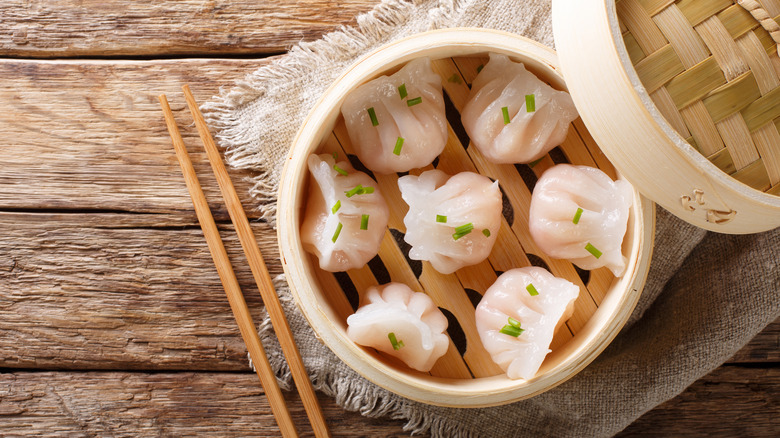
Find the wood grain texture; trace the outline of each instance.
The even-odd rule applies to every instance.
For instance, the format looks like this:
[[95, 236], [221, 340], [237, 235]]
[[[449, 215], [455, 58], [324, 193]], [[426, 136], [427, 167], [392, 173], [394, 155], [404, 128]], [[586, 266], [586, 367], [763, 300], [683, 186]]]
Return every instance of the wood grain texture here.
[[[3, 432], [9, 435], [34, 433], [38, 436], [97, 436], [109, 434], [117, 436], [177, 436], [199, 434], [218, 434], [222, 436], [278, 436], [266, 399], [254, 375], [250, 373], [156, 373], [102, 372], [69, 373], [57, 372], [12, 372], [0, 374], [0, 415], [3, 420]], [[780, 369], [766, 369], [755, 375], [758, 379], [745, 377], [745, 367], [730, 366], [719, 368], [695, 383], [680, 395], [642, 417], [618, 436], [624, 437], [644, 435], [655, 436], [777, 436], [778, 426], [776, 420], [780, 414]], [[330, 397], [319, 396], [334, 437], [381, 436], [406, 436], [401, 430], [402, 422], [388, 419], [369, 419], [341, 410]], [[303, 405], [294, 393], [288, 392], [284, 394], [302, 436], [314, 435], [306, 427]], [[723, 406], [731, 408], [724, 413]]]
[[[64, 61], [44, 62], [0, 60], [0, 100], [4, 108], [0, 117], [0, 210], [88, 210], [168, 213], [188, 211], [192, 208], [157, 99], [159, 93], [168, 93], [179, 126], [189, 126], [192, 122], [181, 92], [181, 85], [189, 83], [197, 97], [204, 101], [217, 93], [220, 85], [229, 83], [266, 64], [269, 60], [206, 60], [107, 62], [95, 61], [73, 62]], [[218, 200], [218, 190], [196, 132], [184, 129], [183, 136], [208, 199]], [[250, 174], [233, 171], [232, 175], [247, 210], [251, 213], [253, 203], [248, 194], [249, 183], [244, 179]], [[216, 219], [228, 218], [222, 203], [211, 202]]]
[[379, 0], [181, 0], [108, 2], [100, 0], [7, 0], [0, 3], [3, 30], [0, 34], [0, 53], [7, 57], [50, 58], [75, 57], [123, 57], [259, 55], [282, 52], [299, 42], [313, 40], [328, 32], [336, 30], [342, 24], [354, 24], [354, 17], [373, 8]]
[[758, 370], [751, 370], [738, 366], [726, 366], [719, 368], [693, 384], [677, 397], [657, 407], [640, 418], [617, 436], [622, 437], [645, 436], [692, 436], [703, 437], [707, 436], [732, 437], [740, 436], [751, 437], [777, 437], [780, 433], [780, 368], [769, 368]]
[[[193, 217], [183, 218], [175, 215], [0, 213], [0, 314], [0, 368], [90, 369], [247, 370], [246, 349], [242, 342], [201, 231]], [[261, 302], [232, 225], [221, 225], [222, 236], [255, 320], [259, 318]], [[272, 275], [281, 273], [274, 232], [264, 223], [254, 223], [254, 230]]]
[[[240, 258], [240, 247], [229, 225], [195, 133], [178, 90], [188, 82], [200, 101], [270, 60], [245, 58], [279, 52], [300, 41], [313, 40], [343, 24], [354, 24], [354, 16], [373, 7], [379, 0], [180, 0], [109, 2], [94, 0], [8, 0], [0, 3], [0, 107], [0, 245], [0, 435], [95, 436], [176, 436], [190, 434], [230, 436], [278, 436], [268, 405], [255, 375], [246, 370], [245, 351], [195, 217], [155, 100], [158, 93], [168, 93], [192, 156], [230, 254]], [[720, 425], [733, 435], [761, 436], [768, 421], [778, 418], [776, 374], [768, 375], [780, 360], [780, 321], [776, 321], [729, 361], [747, 365], [721, 367], [676, 398], [645, 415], [625, 433], [718, 434]], [[330, 397], [319, 397], [335, 436], [405, 436], [400, 420], [370, 419], [341, 410]], [[272, 273], [280, 273], [274, 233], [263, 223], [253, 226]], [[235, 268], [255, 318], [262, 304], [248, 269], [238, 262]], [[306, 428], [303, 407], [295, 393], [286, 393], [296, 422]], [[243, 57], [239, 59], [129, 61], [125, 58], [167, 58], [184, 56]], [[231, 172], [245, 206], [250, 204], [244, 173]], [[116, 61], [28, 61], [22, 58], [112, 58]]]
[[[273, 437], [279, 434], [266, 399], [254, 373], [159, 373], [98, 372], [78, 373], [48, 372], [13, 372], [0, 374], [0, 418], [3, 436], [78, 437], [111, 436], [119, 437], [166, 436]], [[319, 399], [334, 437], [400, 437], [409, 435], [402, 432], [402, 421], [388, 419], [367, 419], [356, 413], [344, 411], [329, 397], [320, 395]], [[295, 392], [285, 392], [285, 397], [301, 437], [314, 436], [307, 422], [302, 403]]]

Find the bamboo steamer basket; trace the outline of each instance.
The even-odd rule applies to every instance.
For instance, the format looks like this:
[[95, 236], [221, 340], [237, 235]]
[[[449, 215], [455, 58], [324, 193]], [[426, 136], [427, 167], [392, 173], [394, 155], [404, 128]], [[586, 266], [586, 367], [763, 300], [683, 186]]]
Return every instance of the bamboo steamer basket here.
[[[558, 161], [599, 167], [614, 178], [619, 177], [579, 119], [574, 122], [565, 141], [535, 165], [497, 165], [486, 161], [474, 147], [466, 148], [458, 111], [465, 102], [471, 82], [489, 52], [505, 53], [557, 89], [566, 89], [553, 50], [518, 36], [500, 32], [474, 29], [453, 29], [428, 32], [394, 42], [363, 57], [341, 75], [314, 106], [297, 135], [283, 172], [278, 207], [278, 235], [284, 269], [295, 300], [319, 339], [349, 366], [372, 382], [410, 399], [441, 406], [478, 407], [502, 404], [533, 396], [565, 381], [589, 364], [611, 341], [632, 313], [645, 280], [651, 252], [655, 219], [653, 203], [635, 193], [622, 253], [629, 258], [625, 274], [617, 279], [605, 268], [582, 272], [566, 261], [551, 259], [539, 250], [529, 235], [527, 214], [533, 180]], [[449, 113], [450, 133], [447, 147], [433, 165], [451, 175], [464, 170], [476, 171], [499, 181], [505, 198], [504, 218], [492, 253], [486, 262], [445, 275], [438, 273], [428, 263], [408, 260], [408, 246], [403, 241], [403, 218], [408, 208], [401, 198], [397, 186], [398, 175], [374, 175], [391, 209], [390, 221], [377, 257], [364, 267], [339, 274], [320, 271], [316, 258], [302, 250], [300, 231], [308, 184], [307, 157], [313, 153], [353, 154], [340, 112], [344, 97], [357, 86], [381, 74], [392, 73], [408, 61], [423, 56], [431, 57], [435, 71], [441, 76]], [[550, 352], [536, 376], [529, 380], [511, 380], [491, 361], [476, 332], [474, 310], [479, 299], [502, 271], [529, 265], [543, 266], [580, 286], [581, 293], [575, 304], [575, 314], [555, 333]], [[450, 348], [429, 373], [416, 372], [394, 359], [353, 343], [346, 335], [346, 318], [356, 309], [358, 297], [371, 286], [392, 281], [403, 282], [416, 291], [425, 291], [449, 318]]]
[[777, 53], [780, 40], [780, 0], [582, 0], [553, 0], [553, 23], [556, 45], [571, 94], [586, 125], [612, 163], [647, 196], [682, 219], [707, 230], [736, 234], [760, 232], [780, 226], [780, 60]]

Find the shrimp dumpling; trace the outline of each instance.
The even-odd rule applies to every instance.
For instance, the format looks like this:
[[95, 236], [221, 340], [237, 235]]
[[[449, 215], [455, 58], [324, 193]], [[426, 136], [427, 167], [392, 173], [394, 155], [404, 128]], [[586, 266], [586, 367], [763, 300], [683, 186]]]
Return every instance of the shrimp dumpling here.
[[430, 164], [443, 150], [448, 137], [448, 131], [442, 92], [441, 78], [432, 70], [430, 58], [419, 58], [410, 62], [393, 75], [379, 77], [357, 88], [346, 97], [341, 109], [350, 139], [360, 161], [370, 170], [381, 173], [404, 172]]
[[426, 294], [413, 291], [403, 283], [390, 283], [385, 285], [370, 288], [364, 296], [358, 311], [347, 318], [347, 336], [358, 344], [371, 347], [400, 359], [410, 367], [419, 371], [426, 372], [432, 368], [437, 359], [445, 354], [449, 346], [449, 339], [445, 332], [448, 325], [447, 318]]
[[497, 182], [493, 182], [487, 177], [471, 172], [461, 172], [451, 177], [439, 170], [428, 170], [417, 176], [409, 175], [399, 178], [398, 185], [404, 200], [410, 207], [403, 221], [407, 229], [404, 240], [412, 246], [408, 256], [415, 260], [427, 260], [439, 272], [449, 274], [462, 267], [479, 263], [488, 257], [495, 242], [502, 218], [502, 196]]
[[554, 276], [545, 269], [536, 267], [526, 267], [509, 270], [500, 275], [496, 281], [485, 293], [476, 309], [476, 327], [483, 345], [495, 363], [499, 365], [511, 379], [530, 379], [537, 373], [545, 357], [550, 351], [549, 346], [558, 327], [571, 317], [575, 301], [579, 294], [579, 287], [568, 281]]
[[387, 226], [389, 211], [385, 200], [373, 179], [363, 172], [354, 170], [347, 160], [336, 163], [334, 157], [327, 154], [320, 155], [312, 154], [308, 159], [308, 165], [312, 178], [303, 222], [301, 226], [301, 238], [304, 249], [318, 257], [320, 269], [333, 272], [362, 267], [376, 255]]
[[506, 55], [491, 53], [489, 61], [474, 80], [465, 106], [461, 114], [463, 125], [471, 140], [485, 157], [494, 163], [526, 163], [538, 159], [565, 139], [571, 122], [579, 116], [571, 98], [567, 92], [556, 90], [525, 69], [524, 64], [511, 61]]
[[633, 201], [633, 190], [630, 184], [623, 180], [614, 181], [601, 170], [592, 167], [561, 164], [546, 170], [539, 179], [533, 191], [529, 215], [529, 226], [531, 235], [541, 250], [551, 257], [566, 259], [583, 269], [590, 270], [606, 266], [618, 277], [625, 271], [626, 259], [622, 254], [622, 241], [627, 229], [629, 209]]

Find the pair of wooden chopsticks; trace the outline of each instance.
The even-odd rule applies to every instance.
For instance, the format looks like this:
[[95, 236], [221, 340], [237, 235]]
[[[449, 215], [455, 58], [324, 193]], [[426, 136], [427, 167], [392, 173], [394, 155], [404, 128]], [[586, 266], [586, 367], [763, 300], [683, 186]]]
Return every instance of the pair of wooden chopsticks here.
[[[243, 208], [205, 121], [189, 88], [186, 84], [183, 91], [203, 143], [229, 213], [276, 333], [290, 368], [293, 379], [300, 395], [316, 437], [328, 437], [329, 433], [323, 415], [293, 336]], [[261, 342], [204, 195], [178, 129], [165, 94], [159, 96], [165, 119], [200, 224], [238, 326], [269, 401], [272, 411], [283, 436], [288, 437], [297, 436], [296, 430]]]

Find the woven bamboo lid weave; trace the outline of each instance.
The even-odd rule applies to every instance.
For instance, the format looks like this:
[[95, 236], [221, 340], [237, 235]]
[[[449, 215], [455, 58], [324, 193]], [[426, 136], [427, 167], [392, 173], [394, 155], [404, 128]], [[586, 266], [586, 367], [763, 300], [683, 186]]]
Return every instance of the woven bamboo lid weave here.
[[[780, 226], [780, 60], [777, 55], [780, 35], [780, 0], [555, 0], [553, 13], [556, 42], [565, 76], [583, 119], [615, 165], [646, 195], [689, 222], [711, 230], [734, 233], [756, 232]], [[643, 106], [634, 112], [625, 108], [632, 105]], [[668, 184], [651, 181], [665, 179]]]

